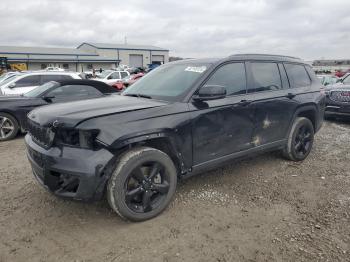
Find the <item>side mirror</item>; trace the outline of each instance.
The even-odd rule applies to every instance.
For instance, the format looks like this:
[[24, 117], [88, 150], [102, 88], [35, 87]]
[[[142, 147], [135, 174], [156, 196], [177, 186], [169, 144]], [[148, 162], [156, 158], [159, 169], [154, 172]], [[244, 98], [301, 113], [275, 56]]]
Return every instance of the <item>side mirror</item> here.
[[56, 96], [43, 96], [42, 99], [47, 102], [50, 103], [52, 103], [52, 99], [56, 98], [54, 97]]
[[196, 101], [202, 101], [220, 99], [226, 97], [226, 91], [225, 87], [218, 85], [206, 85], [202, 87], [201, 87], [197, 94], [193, 96], [193, 99]]
[[341, 79], [337, 79], [336, 82], [336, 83], [340, 83], [343, 82], [343, 79], [339, 78]]
[[16, 87], [16, 83], [12, 83], [7, 87], [11, 89], [12, 89]]
[[109, 80], [113, 79], [113, 76], [112, 75], [108, 76], [107, 80], [108, 79]]

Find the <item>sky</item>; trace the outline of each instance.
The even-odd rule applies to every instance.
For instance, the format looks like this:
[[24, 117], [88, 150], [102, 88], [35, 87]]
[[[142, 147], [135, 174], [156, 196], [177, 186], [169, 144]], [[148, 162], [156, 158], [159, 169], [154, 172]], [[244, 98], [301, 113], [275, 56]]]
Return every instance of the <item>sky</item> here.
[[306, 60], [321, 59], [350, 59], [350, 0], [228, 0], [189, 0], [185, 1], [173, 0], [99, 0], [0, 0], [0, 45], [77, 47], [81, 42], [115, 43], [124, 43], [126, 37], [128, 44], [140, 44], [153, 45], [169, 49], [171, 56], [198, 58], [207, 57], [222, 57], [238, 53], [267, 53], [288, 55], [300, 57]]

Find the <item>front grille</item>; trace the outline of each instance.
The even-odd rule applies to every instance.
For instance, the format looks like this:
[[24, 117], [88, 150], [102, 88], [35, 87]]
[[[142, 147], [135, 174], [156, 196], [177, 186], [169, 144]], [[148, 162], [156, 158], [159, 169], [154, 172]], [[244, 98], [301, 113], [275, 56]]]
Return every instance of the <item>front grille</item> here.
[[43, 161], [42, 156], [40, 153], [29, 147], [28, 148], [28, 152], [33, 161], [40, 167], [43, 167], [44, 165]]
[[342, 102], [346, 102], [350, 103], [350, 91], [344, 90], [338, 90], [336, 91], [331, 91], [330, 97], [333, 101]]
[[28, 119], [26, 127], [34, 142], [45, 148], [47, 148], [51, 146], [53, 139], [53, 134], [50, 128], [41, 126], [33, 121], [29, 119]]

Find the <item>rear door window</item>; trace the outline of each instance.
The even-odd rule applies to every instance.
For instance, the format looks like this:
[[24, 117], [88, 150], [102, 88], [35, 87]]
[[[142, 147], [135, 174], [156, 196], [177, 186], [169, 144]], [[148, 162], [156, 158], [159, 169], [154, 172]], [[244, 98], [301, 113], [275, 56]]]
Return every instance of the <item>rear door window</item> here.
[[120, 79], [120, 75], [119, 72], [115, 72], [111, 74], [108, 78], [109, 79]]
[[265, 62], [251, 62], [251, 69], [254, 81], [253, 85], [249, 87], [248, 92], [252, 92], [271, 91], [278, 90], [282, 89], [282, 85], [279, 71], [277, 63]]
[[15, 82], [16, 84], [15, 88], [16, 87], [20, 87], [35, 86], [39, 86], [40, 84], [40, 75], [33, 75], [29, 76], [26, 76], [19, 80]]
[[304, 66], [302, 65], [297, 64], [293, 64], [285, 63], [284, 65], [286, 70], [289, 81], [292, 88], [302, 87], [309, 86], [311, 83], [311, 81], [309, 76]]
[[231, 64], [226, 64], [217, 69], [212, 76], [208, 80], [205, 85], [216, 85], [223, 86], [226, 90], [226, 95], [231, 95], [246, 94], [246, 78], [245, 67], [244, 63], [229, 63]]
[[121, 76], [122, 79], [128, 76], [128, 73], [126, 72], [120, 72]]
[[103, 94], [95, 88], [91, 86], [81, 85], [68, 85], [64, 86], [61, 86], [52, 91], [47, 95], [56, 97], [60, 96], [69, 97], [81, 97], [98, 96]]
[[52, 81], [69, 80], [70, 80], [73, 78], [67, 75], [42, 75], [41, 78], [41, 82], [42, 84]]
[[83, 85], [65, 85], [67, 86], [62, 86], [55, 89], [51, 91], [47, 94], [47, 96], [51, 96], [55, 98], [65, 98], [67, 97], [71, 99], [87, 98], [90, 97], [102, 96], [102, 93], [95, 88], [91, 86]]

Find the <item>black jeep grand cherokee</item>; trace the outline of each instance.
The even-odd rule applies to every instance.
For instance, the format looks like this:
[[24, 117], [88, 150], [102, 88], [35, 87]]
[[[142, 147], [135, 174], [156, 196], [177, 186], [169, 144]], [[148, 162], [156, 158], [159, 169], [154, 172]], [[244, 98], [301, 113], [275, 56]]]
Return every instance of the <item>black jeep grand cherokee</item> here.
[[176, 188], [178, 178], [185, 177], [217, 167], [230, 160], [268, 150], [282, 150], [285, 157], [294, 161], [304, 160], [311, 150], [315, 132], [319, 130], [323, 120], [325, 102], [324, 95], [320, 93], [320, 84], [309, 65], [296, 58], [270, 55], [234, 55], [224, 59], [210, 59], [188, 60], [166, 64], [151, 72], [120, 95], [77, 102], [47, 106], [32, 111], [28, 116], [29, 133], [25, 138], [30, 162], [35, 176], [40, 183], [55, 195], [80, 200], [98, 200], [106, 193], [111, 207], [122, 217], [135, 221], [150, 219], [163, 211], [172, 199]]

